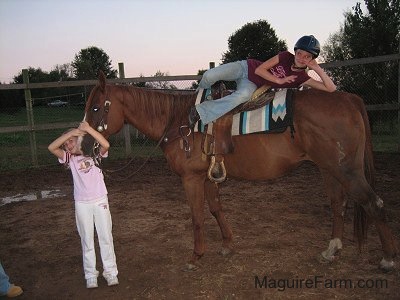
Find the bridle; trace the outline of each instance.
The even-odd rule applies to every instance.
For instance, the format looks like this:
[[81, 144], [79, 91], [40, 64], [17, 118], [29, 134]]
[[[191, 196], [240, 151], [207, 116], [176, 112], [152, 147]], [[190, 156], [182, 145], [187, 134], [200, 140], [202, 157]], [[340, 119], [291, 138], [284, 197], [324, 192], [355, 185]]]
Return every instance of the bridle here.
[[106, 130], [107, 130], [107, 122], [109, 110], [111, 103], [110, 99], [109, 101], [108, 93], [107, 92], [106, 99], [104, 105], [104, 113], [100, 122], [96, 129], [97, 129], [97, 131], [101, 133], [102, 132]]
[[[101, 162], [102, 158], [100, 154], [100, 144], [95, 140], [92, 150], [92, 156], [91, 156], [94, 161], [95, 165], [103, 171], [107, 176], [107, 173], [113, 173], [121, 171], [128, 167], [132, 163], [136, 157], [132, 157], [128, 163], [124, 166], [118, 169], [114, 170], [103, 170], [101, 166]], [[171, 127], [174, 118], [169, 118], [168, 122], [161, 137], [156, 145], [144, 162], [140, 165], [138, 169], [122, 179], [118, 180], [120, 181], [128, 179], [132, 177], [141, 170], [144, 166], [149, 160], [155, 152], [155, 151], [162, 143], [167, 141], [167, 134]], [[107, 88], [106, 89], [106, 99], [104, 103], [104, 113], [97, 127], [97, 131], [101, 133], [106, 130], [108, 125], [107, 123], [109, 110], [111, 105], [111, 100], [110, 100]], [[172, 100], [172, 105], [174, 102]]]

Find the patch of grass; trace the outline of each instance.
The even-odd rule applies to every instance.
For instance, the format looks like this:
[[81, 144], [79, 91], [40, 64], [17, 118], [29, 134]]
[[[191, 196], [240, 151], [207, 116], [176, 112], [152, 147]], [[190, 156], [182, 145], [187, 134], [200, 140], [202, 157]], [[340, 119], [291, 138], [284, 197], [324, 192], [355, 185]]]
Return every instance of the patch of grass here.
[[383, 152], [398, 152], [400, 143], [399, 137], [398, 137], [394, 135], [374, 135], [372, 138], [373, 145], [374, 151]]
[[[33, 116], [35, 124], [41, 124], [61, 122], [65, 122], [78, 121], [83, 119], [84, 113], [84, 109], [78, 106], [56, 107], [38, 106], [33, 107]], [[0, 113], [0, 127], [24, 126], [28, 124], [27, 110], [23, 109], [13, 114]]]
[[24, 142], [24, 138], [22, 133], [12, 133], [8, 134], [1, 134], [0, 137], [0, 146], [8, 147], [10, 146], [23, 144]]
[[[19, 133], [12, 133], [0, 134], [0, 171], [15, 169], [27, 169], [32, 167], [33, 163], [31, 151], [29, 133], [25, 132], [21, 132]], [[124, 141], [118, 134], [110, 137], [110, 152], [107, 161], [129, 159], [132, 157], [139, 158], [147, 158], [150, 154], [154, 157], [161, 156], [163, 155], [160, 148], [155, 148], [157, 142], [153, 141], [147, 141], [145, 144], [145, 140], [132, 137], [131, 142], [132, 153], [127, 158]], [[47, 147], [51, 142], [62, 134], [66, 129], [55, 129], [53, 130], [45, 130], [36, 132], [35, 137], [37, 149], [37, 157], [39, 166], [55, 165], [59, 164], [56, 158], [48, 151]]]

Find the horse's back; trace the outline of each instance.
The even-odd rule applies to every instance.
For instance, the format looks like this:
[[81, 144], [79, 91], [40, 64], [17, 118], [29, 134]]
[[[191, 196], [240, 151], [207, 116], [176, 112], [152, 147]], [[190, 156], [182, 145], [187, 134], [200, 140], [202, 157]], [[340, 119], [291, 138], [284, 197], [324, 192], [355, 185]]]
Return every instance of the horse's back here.
[[[363, 104], [363, 100], [358, 96], [354, 94], [340, 91], [330, 92], [321, 91], [313, 89], [307, 89], [309, 90], [299, 91], [294, 94], [294, 122], [298, 123], [303, 122], [305, 118], [315, 120], [323, 124], [327, 121], [337, 122], [341, 122], [350, 116], [358, 115], [360, 113], [360, 109]], [[323, 120], [318, 120], [320, 117]]]
[[[308, 160], [313, 161], [322, 168], [332, 168], [345, 159], [356, 159], [358, 164], [362, 162], [361, 151], [363, 154], [365, 142], [365, 125], [360, 108], [363, 104], [362, 99], [353, 94], [339, 91], [331, 93], [311, 89], [294, 93], [294, 107], [293, 118], [295, 131], [293, 139], [289, 129], [280, 134], [256, 134], [233, 137], [235, 149], [233, 154], [226, 157], [228, 173], [232, 176], [254, 179], [268, 179], [283, 175], [298, 165], [301, 161]], [[360, 157], [351, 157], [351, 153], [357, 153]]]

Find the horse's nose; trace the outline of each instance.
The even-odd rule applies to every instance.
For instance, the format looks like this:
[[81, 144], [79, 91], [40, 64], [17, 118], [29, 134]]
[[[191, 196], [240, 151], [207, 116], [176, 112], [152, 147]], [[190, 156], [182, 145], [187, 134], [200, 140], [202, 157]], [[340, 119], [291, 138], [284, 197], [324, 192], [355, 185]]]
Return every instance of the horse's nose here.
[[100, 125], [97, 127], [97, 131], [100, 132], [104, 132], [102, 131], [107, 130], [107, 124], [103, 124], [105, 125]]

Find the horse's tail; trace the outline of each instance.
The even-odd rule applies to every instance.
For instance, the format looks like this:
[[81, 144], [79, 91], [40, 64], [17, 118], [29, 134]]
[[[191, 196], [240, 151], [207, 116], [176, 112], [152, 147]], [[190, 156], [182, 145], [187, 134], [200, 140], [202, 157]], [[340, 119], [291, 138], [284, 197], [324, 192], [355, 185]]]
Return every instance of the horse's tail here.
[[[363, 101], [361, 98], [357, 97], [358, 98], [356, 102], [358, 109], [361, 114], [364, 124], [365, 135], [364, 156], [364, 170], [365, 176], [372, 189], [376, 188], [375, 187], [375, 168], [374, 166], [373, 155], [372, 136], [369, 121], [368, 115]], [[367, 237], [368, 223], [367, 215], [365, 210], [359, 203], [355, 202], [354, 205], [354, 235], [358, 242], [358, 246], [360, 251], [363, 244]]]

